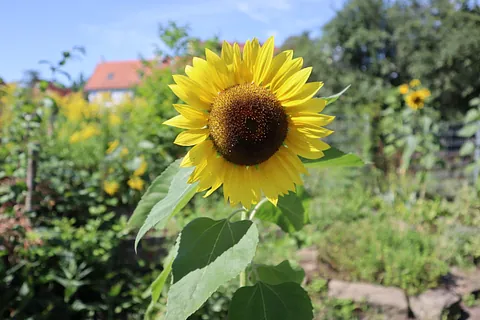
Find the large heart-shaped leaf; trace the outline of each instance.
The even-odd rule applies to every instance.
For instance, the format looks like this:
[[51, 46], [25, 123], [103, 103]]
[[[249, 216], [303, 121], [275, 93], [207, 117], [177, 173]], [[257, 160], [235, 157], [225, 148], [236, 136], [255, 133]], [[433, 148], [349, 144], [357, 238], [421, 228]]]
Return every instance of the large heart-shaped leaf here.
[[275, 266], [265, 265], [254, 265], [255, 271], [251, 273], [252, 281], [253, 283], [260, 281], [270, 285], [275, 285], [280, 284], [286, 282], [293, 282], [301, 284], [305, 276], [304, 270], [300, 268], [298, 269], [293, 269], [288, 260], [284, 260], [279, 264]]
[[240, 221], [232, 223], [225, 219], [217, 221], [207, 218], [198, 218], [189, 223], [183, 230], [179, 240], [179, 250], [172, 266], [173, 282], [168, 293], [166, 320], [184, 320], [192, 314], [221, 286], [244, 270], [253, 259], [258, 241], [258, 232], [256, 226], [250, 221]]
[[365, 164], [361, 158], [351, 153], [345, 153], [336, 148], [332, 147], [324, 151], [324, 157], [317, 159], [301, 159], [306, 168], [315, 168], [338, 167], [357, 167], [362, 166]]
[[276, 206], [269, 202], [263, 204], [257, 211], [255, 217], [262, 220], [275, 223], [284, 231], [290, 233], [301, 230], [305, 224], [309, 223], [309, 218], [307, 213], [304, 208], [301, 200], [296, 193], [290, 192], [289, 194], [279, 197], [278, 202]]
[[307, 293], [298, 283], [288, 282], [276, 285], [270, 285], [263, 282], [259, 282], [252, 286], [239, 288], [233, 296], [228, 315], [228, 320], [250, 320], [254, 319], [271, 320], [313, 320], [313, 308], [309, 297]]
[[[137, 234], [135, 241], [135, 249], [136, 249], [141, 238], [153, 227], [161, 228], [165, 226], [169, 219], [181, 210], [196, 193], [197, 184], [190, 184], [187, 182], [189, 177], [193, 171], [193, 168], [181, 168], [179, 167], [176, 173], [173, 177], [169, 186], [167, 194], [158, 202], [153, 206], [145, 221]], [[150, 203], [154, 203], [153, 195]]]

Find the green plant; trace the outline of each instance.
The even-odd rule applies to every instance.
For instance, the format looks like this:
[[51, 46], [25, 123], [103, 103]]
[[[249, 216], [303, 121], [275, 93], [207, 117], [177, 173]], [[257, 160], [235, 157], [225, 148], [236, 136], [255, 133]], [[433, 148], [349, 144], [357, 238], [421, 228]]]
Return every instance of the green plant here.
[[478, 178], [478, 173], [480, 169], [480, 155], [478, 150], [480, 147], [478, 145], [480, 138], [479, 139], [480, 131], [480, 98], [477, 97], [471, 100], [470, 103], [471, 108], [466, 114], [463, 121], [464, 125], [458, 133], [458, 135], [467, 139], [460, 150], [460, 156], [469, 156], [472, 160], [470, 164], [465, 168], [467, 174], [472, 174], [477, 175], [473, 178]]

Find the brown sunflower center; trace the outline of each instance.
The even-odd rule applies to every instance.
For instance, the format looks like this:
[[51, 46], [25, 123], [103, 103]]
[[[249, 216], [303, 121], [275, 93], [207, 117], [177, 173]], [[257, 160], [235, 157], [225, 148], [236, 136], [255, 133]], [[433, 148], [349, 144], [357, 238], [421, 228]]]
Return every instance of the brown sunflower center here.
[[422, 97], [418, 96], [415, 96], [413, 101], [414, 101], [415, 104], [421, 104], [423, 101]]
[[226, 160], [239, 165], [253, 165], [261, 163], [269, 159], [279, 149], [286, 137], [288, 126], [287, 116], [280, 103], [271, 91], [253, 84], [242, 84], [227, 89], [220, 93], [213, 103], [209, 118], [210, 133], [217, 150]]

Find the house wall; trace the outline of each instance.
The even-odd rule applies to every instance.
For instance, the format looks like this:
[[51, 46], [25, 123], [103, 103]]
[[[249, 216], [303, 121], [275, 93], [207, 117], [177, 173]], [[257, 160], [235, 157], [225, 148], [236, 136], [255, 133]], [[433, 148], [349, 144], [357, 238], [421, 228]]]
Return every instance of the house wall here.
[[120, 103], [124, 99], [128, 97], [133, 97], [133, 91], [130, 89], [114, 89], [110, 90], [97, 90], [89, 91], [88, 94], [88, 101], [91, 102], [102, 102], [102, 100], [105, 94], [109, 94], [111, 103], [107, 103], [106, 106], [115, 105]]

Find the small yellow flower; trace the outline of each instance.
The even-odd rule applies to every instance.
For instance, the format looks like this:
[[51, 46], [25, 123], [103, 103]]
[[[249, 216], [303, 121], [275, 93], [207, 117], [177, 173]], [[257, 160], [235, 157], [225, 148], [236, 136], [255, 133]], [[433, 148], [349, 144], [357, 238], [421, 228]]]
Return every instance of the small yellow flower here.
[[135, 190], [139, 190], [139, 191], [143, 190], [144, 184], [144, 180], [137, 176], [132, 176], [127, 182], [130, 188]]
[[425, 99], [424, 93], [423, 93], [419, 91], [414, 91], [406, 96], [405, 101], [406, 103], [411, 109], [416, 110], [423, 108]]
[[98, 128], [91, 124], [88, 124], [81, 132], [81, 138], [82, 140], [86, 140], [90, 138], [99, 134], [100, 134], [100, 132]]
[[423, 88], [425, 89], [417, 90], [425, 97], [423, 98], [427, 98], [431, 96], [431, 93], [429, 89]]
[[421, 83], [419, 79], [414, 79], [410, 81], [410, 87], [412, 87], [413, 88], [421, 85]]
[[128, 148], [124, 147], [123, 147], [120, 152], [121, 157], [126, 157], [129, 153], [129, 152]]
[[111, 196], [118, 192], [119, 187], [120, 187], [118, 182], [112, 181], [105, 181], [104, 184], [103, 188], [105, 192]]
[[408, 93], [409, 92], [409, 88], [408, 84], [403, 84], [398, 87], [400, 94], [404, 95]]
[[108, 117], [109, 125], [111, 126], [115, 126], [120, 124], [121, 123], [121, 119], [118, 115], [111, 113], [113, 114], [109, 114], [109, 119]]
[[69, 141], [71, 143], [76, 143], [80, 141], [81, 139], [81, 132], [77, 131], [78, 132], [75, 132], [70, 136]]
[[142, 161], [140, 165], [134, 172], [134, 176], [142, 176], [146, 171], [148, 167], [148, 165], [146, 161], [145, 161], [143, 157], [142, 156]]
[[110, 141], [109, 146], [106, 152], [108, 154], [110, 154], [116, 150], [119, 145], [119, 141], [117, 140], [115, 140], [111, 142]]

